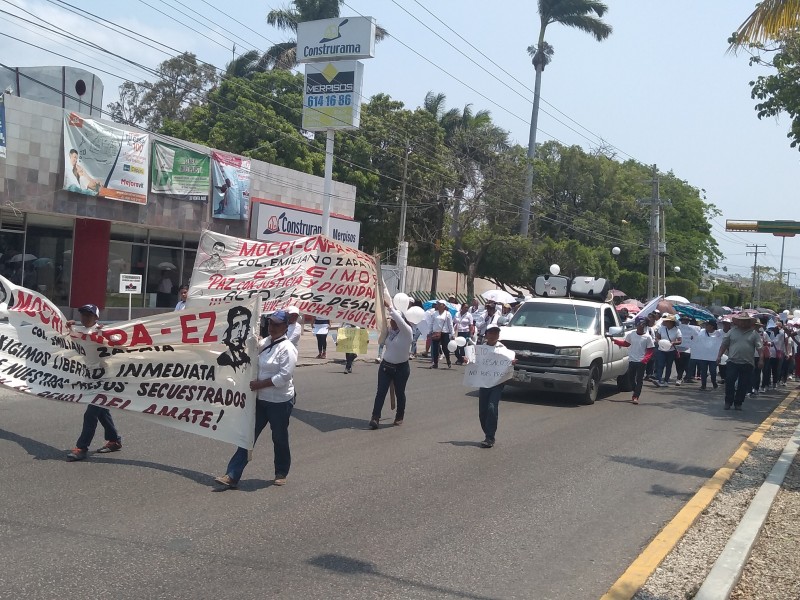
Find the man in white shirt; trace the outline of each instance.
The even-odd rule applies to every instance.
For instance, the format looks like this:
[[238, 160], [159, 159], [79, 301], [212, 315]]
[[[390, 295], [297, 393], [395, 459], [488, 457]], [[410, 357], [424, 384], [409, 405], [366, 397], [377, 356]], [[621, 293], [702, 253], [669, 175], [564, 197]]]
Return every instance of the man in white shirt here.
[[629, 348], [629, 362], [628, 377], [633, 385], [632, 404], [639, 404], [639, 397], [641, 393], [646, 364], [652, 359], [655, 342], [652, 336], [649, 332], [646, 317], [636, 317], [635, 322], [636, 329], [627, 333], [624, 340], [611, 339], [616, 345]]

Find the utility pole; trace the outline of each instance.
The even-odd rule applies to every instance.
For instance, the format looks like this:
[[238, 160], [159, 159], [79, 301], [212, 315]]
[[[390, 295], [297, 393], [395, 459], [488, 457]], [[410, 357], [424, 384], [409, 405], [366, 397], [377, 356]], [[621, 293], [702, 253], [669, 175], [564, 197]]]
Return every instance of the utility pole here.
[[443, 231], [445, 208], [445, 197], [440, 194], [437, 198], [437, 219], [436, 238], [434, 242], [434, 265], [432, 271], [432, 275], [430, 295], [431, 301], [436, 299], [438, 283], [438, 274], [441, 255], [441, 240]]
[[408, 162], [411, 150], [407, 142], [405, 152], [401, 190], [401, 207], [400, 226], [398, 242], [398, 256], [399, 278], [400, 282], [399, 291], [404, 293], [405, 287], [408, 257], [408, 243], [404, 241], [405, 235], [407, 208], [406, 191], [406, 185]]
[[662, 207], [670, 202], [660, 197], [659, 179], [657, 165], [652, 166], [652, 179], [648, 181], [652, 186], [651, 199], [638, 200], [640, 204], [650, 204], [650, 251], [648, 273], [648, 298], [652, 298], [661, 293], [665, 293], [666, 240], [665, 235], [665, 221]]
[[793, 306], [793, 299], [794, 295], [793, 290], [789, 283], [790, 276], [797, 274], [794, 272], [786, 270], [786, 284], [789, 289], [788, 294], [788, 299], [787, 301], [788, 309], [791, 313]]
[[[758, 256], [767, 252], [758, 249], [761, 248], [766, 248], [766, 245], [762, 245], [756, 244], [752, 245], [748, 244], [746, 248], [754, 248], [753, 252], [747, 250], [746, 255], [753, 255], [754, 257], [753, 278], [752, 283], [750, 307], [752, 310], [756, 291], [756, 287], [758, 263]], [[760, 302], [760, 296], [756, 299]]]

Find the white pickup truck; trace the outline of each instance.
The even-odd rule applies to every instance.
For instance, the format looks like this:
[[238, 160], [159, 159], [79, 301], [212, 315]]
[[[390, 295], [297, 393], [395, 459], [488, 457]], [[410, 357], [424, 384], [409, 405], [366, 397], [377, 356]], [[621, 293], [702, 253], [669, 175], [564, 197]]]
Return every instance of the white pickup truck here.
[[581, 394], [582, 404], [593, 404], [597, 397], [600, 384], [604, 382], [615, 382], [621, 391], [631, 391], [628, 375], [628, 350], [613, 343], [612, 338], [624, 336], [624, 330], [612, 305], [607, 303], [568, 297], [537, 297], [523, 302], [508, 325], [501, 329], [500, 339], [507, 348], [515, 352], [517, 361], [513, 377], [507, 385], [527, 387], [531, 389], [576, 394]]

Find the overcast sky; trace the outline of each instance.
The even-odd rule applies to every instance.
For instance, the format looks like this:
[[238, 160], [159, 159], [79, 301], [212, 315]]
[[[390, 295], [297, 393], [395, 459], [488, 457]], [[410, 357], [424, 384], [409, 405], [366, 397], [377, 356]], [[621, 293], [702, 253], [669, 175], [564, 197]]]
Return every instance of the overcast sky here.
[[[556, 25], [548, 27], [547, 40], [555, 47], [555, 56], [543, 75], [543, 100], [538, 141], [552, 139], [590, 149], [603, 143], [613, 145], [620, 159], [633, 158], [647, 164], [653, 164], [706, 191], [707, 199], [723, 212], [712, 228], [730, 271], [749, 274], [752, 263], [745, 244], [767, 244], [767, 254], [758, 258], [760, 263], [779, 269], [781, 239], [765, 234], [726, 234], [725, 219], [797, 219], [790, 207], [797, 206], [798, 152], [788, 146], [789, 118], [757, 120], [748, 82], [766, 70], [748, 66], [747, 56], [726, 54], [728, 37], [753, 9], [755, 2], [744, 0], [610, 1], [606, 19], [615, 32], [602, 44], [585, 34]], [[535, 42], [539, 27], [535, 0], [508, 0], [492, 3], [474, 0], [348, 0], [341, 15], [373, 15], [392, 35], [376, 48], [376, 58], [365, 62], [364, 95], [385, 92], [412, 108], [420, 104], [428, 90], [446, 93], [449, 108], [472, 104], [475, 110], [487, 109], [518, 143], [527, 144], [534, 72], [525, 48]], [[12, 3], [79, 36], [152, 67], [169, 57], [137, 42], [143, 34], [223, 68], [232, 55], [232, 40], [239, 51], [254, 48], [261, 50], [289, 36], [266, 25], [266, 12], [285, 3], [276, 1], [224, 3], [193, 0], [70, 1], [83, 10], [125, 26], [131, 33], [126, 37], [116, 34], [43, 0], [1, 0], [0, 9], [15, 12]], [[71, 61], [6, 38], [10, 34], [135, 81], [149, 78], [143, 71], [73, 42], [51, 41], [35, 28], [3, 15], [0, 27], [0, 62], [14, 66], [67, 64]], [[791, 281], [800, 283], [800, 239], [786, 239], [784, 270], [798, 271]], [[105, 103], [114, 100], [120, 79], [98, 72], [106, 87]]]

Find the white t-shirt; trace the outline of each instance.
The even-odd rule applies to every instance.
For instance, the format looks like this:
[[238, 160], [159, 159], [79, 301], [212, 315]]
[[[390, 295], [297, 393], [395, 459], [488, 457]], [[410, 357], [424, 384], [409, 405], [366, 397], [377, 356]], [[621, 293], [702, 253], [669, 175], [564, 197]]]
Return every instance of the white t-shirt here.
[[472, 326], [474, 322], [473, 314], [468, 311], [464, 315], [460, 312], [457, 313], [453, 320], [457, 330], [457, 332], [465, 333], [469, 333]]
[[[657, 334], [661, 340], [669, 340], [670, 342], [674, 342], [681, 338], [680, 330], [676, 327], [669, 328], [665, 325], [661, 325], [657, 330]], [[674, 345], [669, 351], [675, 351]]]
[[698, 335], [694, 338], [692, 346], [692, 358], [696, 360], [716, 361], [723, 336], [722, 331], [715, 331], [710, 334], [703, 328]]
[[624, 339], [630, 344], [628, 350], [629, 360], [632, 362], [642, 362], [645, 356], [646, 350], [655, 346], [654, 340], [650, 334], [647, 331], [639, 336], [638, 331], [634, 330], [627, 333]]

